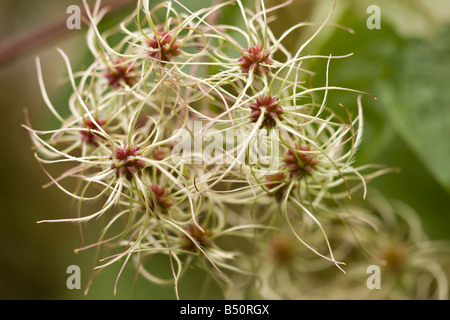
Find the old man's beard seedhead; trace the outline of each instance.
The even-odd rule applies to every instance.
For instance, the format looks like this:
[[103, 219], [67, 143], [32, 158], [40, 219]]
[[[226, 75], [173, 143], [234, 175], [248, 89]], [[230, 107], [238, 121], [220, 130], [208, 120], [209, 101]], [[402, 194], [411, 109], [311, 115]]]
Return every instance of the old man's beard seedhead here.
[[[174, 283], [178, 299], [178, 281], [189, 266], [211, 269], [229, 284], [229, 277], [224, 271], [245, 276], [251, 274], [252, 266], [235, 265], [236, 257], [249, 255], [244, 249], [252, 243], [256, 230], [277, 230], [276, 217], [267, 212], [256, 217], [248, 214], [247, 208], [266, 203], [279, 208], [274, 214], [284, 218], [294, 239], [319, 256], [341, 268], [342, 262], [335, 259], [325, 229], [316, 216], [315, 208], [325, 206], [325, 200], [346, 198], [355, 190], [366, 187], [366, 181], [384, 172], [368, 166], [356, 168], [352, 165], [363, 130], [361, 95], [357, 101], [357, 116], [342, 119], [326, 102], [329, 89], [364, 94], [356, 90], [328, 85], [329, 66], [332, 60], [349, 56], [303, 56], [303, 50], [325, 28], [334, 6], [325, 21], [317, 26], [313, 35], [298, 47], [297, 52], [289, 52], [283, 44], [285, 38], [309, 24], [300, 23], [287, 30], [277, 39], [271, 30], [268, 15], [278, 8], [290, 5], [290, 0], [273, 8], [266, 8], [264, 1], [257, 1], [254, 11], [241, 0], [233, 0], [193, 12], [179, 1], [172, 0], [150, 7], [150, 1], [139, 1], [137, 10], [117, 28], [100, 33], [98, 25], [105, 13], [98, 2], [92, 9], [84, 3], [91, 24], [87, 37], [87, 46], [94, 56], [94, 62], [83, 71], [73, 73], [68, 56], [59, 50], [66, 64], [73, 93], [69, 99], [70, 115], [63, 118], [47, 96], [40, 65], [37, 58], [39, 81], [46, 104], [61, 126], [54, 130], [40, 131], [26, 125], [36, 149], [36, 157], [53, 184], [79, 202], [78, 216], [55, 220], [79, 223], [103, 217], [107, 223], [98, 242], [82, 246], [78, 250], [105, 246], [122, 249], [121, 253], [105, 257], [97, 268], [101, 269], [120, 261], [125, 265], [132, 260], [144, 278], [157, 283]], [[319, 252], [299, 235], [297, 224], [291, 221], [291, 210], [310, 219], [321, 235], [328, 252]], [[324, 86], [308, 88], [302, 80], [311, 74], [300, 66], [314, 57], [327, 62]], [[172, 279], [160, 279], [147, 269], [143, 258], [159, 254], [169, 260]], [[295, 250], [286, 241], [272, 244], [272, 258], [282, 264], [295, 260]], [[213, 17], [235, 4], [245, 28], [218, 23]], [[101, 210], [85, 215], [81, 210], [83, 202], [104, 200]], [[45, 167], [55, 163], [72, 163], [72, 168], [55, 177]], [[80, 180], [80, 186], [74, 191], [67, 190], [61, 183], [68, 178]], [[194, 145], [181, 148], [180, 138], [193, 141]], [[122, 231], [111, 234], [121, 222], [125, 222]], [[109, 38], [114, 36], [119, 38], [114, 46]], [[319, 103], [315, 95], [319, 93], [324, 95]], [[196, 150], [195, 141], [203, 142]], [[232, 36], [236, 32], [245, 37]], [[216, 161], [221, 153], [223, 161]]]

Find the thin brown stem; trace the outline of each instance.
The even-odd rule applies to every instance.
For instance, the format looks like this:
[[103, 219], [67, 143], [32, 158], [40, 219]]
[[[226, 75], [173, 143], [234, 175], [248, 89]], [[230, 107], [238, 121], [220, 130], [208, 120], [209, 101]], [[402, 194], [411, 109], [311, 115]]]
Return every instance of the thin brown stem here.
[[[49, 43], [56, 40], [64, 35], [69, 36], [67, 35], [75, 34], [72, 30], [68, 29], [66, 24], [68, 16], [64, 16], [64, 17], [35, 30], [31, 30], [22, 36], [14, 36], [0, 44], [0, 66], [14, 59], [16, 59], [25, 54], [44, 46]], [[112, 0], [107, 2], [104, 6], [109, 8], [110, 12], [117, 11], [131, 5], [136, 5], [136, 0]], [[80, 7], [83, 20], [87, 21], [84, 9]]]

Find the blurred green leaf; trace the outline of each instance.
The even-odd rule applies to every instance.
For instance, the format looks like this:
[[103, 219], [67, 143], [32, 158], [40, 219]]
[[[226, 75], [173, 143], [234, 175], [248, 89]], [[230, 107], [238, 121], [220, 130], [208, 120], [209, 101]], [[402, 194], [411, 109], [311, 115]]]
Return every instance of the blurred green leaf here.
[[424, 40], [410, 40], [396, 56], [395, 67], [391, 77], [379, 84], [381, 94], [386, 101], [385, 106], [385, 111], [399, 133], [408, 143], [425, 165], [446, 190], [450, 192], [450, 144], [448, 140], [450, 135], [450, 84], [450, 26], [443, 30], [440, 36], [431, 43]]
[[[340, 55], [355, 52], [354, 56], [341, 60], [332, 61], [330, 69], [330, 85], [336, 85], [365, 91], [376, 96], [379, 100], [363, 99], [364, 115], [366, 120], [365, 135], [366, 146], [359, 156], [363, 162], [369, 160], [389, 144], [393, 129], [404, 140], [429, 171], [447, 192], [450, 192], [450, 144], [447, 139], [450, 135], [450, 91], [446, 89], [450, 87], [450, 27], [445, 28], [440, 35], [433, 40], [403, 38], [386, 22], [380, 30], [369, 30], [365, 25], [365, 15], [357, 15], [350, 11], [342, 15], [340, 24], [355, 29], [355, 34], [351, 35], [339, 30], [334, 31], [330, 39], [320, 50], [322, 54]], [[341, 103], [350, 109], [355, 110], [354, 96], [348, 94], [333, 93], [329, 94], [329, 105], [335, 106]], [[319, 77], [326, 70], [323, 62], [318, 73]], [[323, 85], [324, 78], [315, 79], [317, 85]], [[319, 70], [317, 65], [313, 65], [315, 70]]]
[[[369, 188], [379, 189], [385, 196], [402, 200], [412, 206], [421, 216], [431, 237], [440, 238], [449, 238], [448, 227], [450, 220], [450, 195], [447, 177], [450, 169], [445, 163], [450, 163], [449, 144], [447, 140], [449, 136], [449, 105], [449, 92], [445, 92], [445, 87], [449, 88], [448, 71], [450, 64], [449, 35], [436, 38], [436, 43], [428, 43], [424, 40], [413, 40], [402, 35], [384, 20], [381, 29], [369, 30], [366, 26], [366, 12], [352, 9], [341, 13], [337, 24], [354, 29], [354, 35], [339, 29], [326, 29], [323, 33], [329, 37], [318, 46], [314, 43], [308, 47], [308, 54], [339, 55], [354, 53], [352, 57], [330, 61], [329, 85], [351, 88], [367, 92], [376, 96], [377, 100], [363, 96], [364, 132], [363, 141], [356, 156], [355, 165], [364, 165], [370, 163], [375, 163], [401, 169], [399, 173], [389, 174], [369, 182]], [[345, 105], [353, 115], [356, 111], [356, 95], [347, 92], [329, 91], [326, 105], [339, 112], [339, 103]], [[323, 86], [325, 82], [326, 59], [310, 61], [307, 69], [312, 70], [316, 73], [311, 86]]]

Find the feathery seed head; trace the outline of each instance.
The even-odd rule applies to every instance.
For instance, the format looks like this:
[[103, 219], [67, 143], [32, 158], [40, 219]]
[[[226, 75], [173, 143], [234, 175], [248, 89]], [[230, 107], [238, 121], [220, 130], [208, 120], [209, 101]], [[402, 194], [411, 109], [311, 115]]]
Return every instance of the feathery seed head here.
[[238, 60], [241, 68], [242, 73], [248, 73], [252, 70], [258, 75], [262, 75], [268, 72], [269, 68], [265, 65], [271, 65], [274, 62], [269, 58], [270, 50], [264, 50], [261, 44], [254, 46], [250, 46], [249, 49], [243, 49], [244, 53], [242, 55]]
[[183, 52], [179, 48], [179, 43], [176, 36], [172, 36], [169, 32], [165, 31], [154, 35], [152, 39], [147, 41], [148, 46], [151, 48], [148, 52], [148, 55], [153, 58], [162, 62], [162, 63], [171, 61], [174, 57], [179, 55]]
[[[213, 233], [208, 229], [204, 229], [204, 231], [200, 230], [198, 227], [193, 224], [191, 224], [185, 227], [185, 231], [194, 239], [195, 239], [199, 246], [203, 248], [211, 246], [210, 239]], [[198, 247], [193, 242], [187, 235], [183, 234], [182, 237], [182, 241], [181, 248], [188, 251], [194, 252], [198, 252]]]
[[251, 122], [257, 122], [262, 112], [265, 112], [263, 123], [262, 121], [261, 128], [264, 127], [268, 129], [275, 127], [276, 123], [276, 119], [282, 120], [284, 111], [282, 107], [279, 104], [279, 97], [273, 97], [269, 95], [263, 97], [257, 97], [256, 102], [249, 105], [250, 109], [252, 110], [250, 116]]
[[266, 181], [269, 182], [265, 185], [269, 191], [269, 195], [275, 197], [276, 201], [281, 201], [287, 190], [286, 182], [287, 178], [286, 174], [282, 172], [271, 175], [265, 177]]
[[145, 164], [142, 160], [134, 158], [141, 155], [139, 151], [141, 146], [130, 147], [126, 145], [124, 147], [120, 147], [115, 150], [114, 159], [111, 155], [113, 162], [111, 165], [111, 169], [116, 169], [116, 177], [125, 176], [127, 180], [131, 181], [136, 173], [139, 177], [142, 173], [141, 169], [142, 170], [145, 166]]
[[[82, 130], [81, 133], [81, 139], [83, 143], [95, 146], [98, 146], [98, 142], [96, 141], [98, 137], [92, 130], [98, 130], [97, 126], [91, 119], [87, 118], [86, 118], [84, 122], [84, 124], [85, 128], [89, 129], [88, 131]], [[102, 127], [106, 122], [105, 120], [101, 120], [95, 119], [95, 120], [100, 127]]]
[[309, 175], [315, 170], [316, 170], [319, 162], [317, 158], [310, 152], [314, 151], [305, 145], [301, 145], [292, 150], [288, 150], [288, 151], [284, 159], [285, 166], [288, 169], [291, 176], [300, 178], [304, 176]]
[[285, 266], [291, 264], [296, 256], [296, 254], [298, 243], [296, 240], [291, 237], [281, 236], [271, 238], [269, 250], [270, 257], [275, 264]]
[[126, 84], [131, 87], [135, 84], [137, 80], [134, 74], [135, 67], [130, 64], [124, 64], [125, 59], [121, 58], [113, 65], [108, 69], [105, 75], [108, 81], [108, 85], [116, 89], [120, 86], [123, 81]]
[[159, 211], [163, 213], [167, 213], [167, 211], [171, 208], [174, 203], [173, 199], [170, 198], [170, 190], [163, 187], [158, 186], [157, 184], [153, 184], [150, 188], [149, 203], [149, 207], [152, 212]]

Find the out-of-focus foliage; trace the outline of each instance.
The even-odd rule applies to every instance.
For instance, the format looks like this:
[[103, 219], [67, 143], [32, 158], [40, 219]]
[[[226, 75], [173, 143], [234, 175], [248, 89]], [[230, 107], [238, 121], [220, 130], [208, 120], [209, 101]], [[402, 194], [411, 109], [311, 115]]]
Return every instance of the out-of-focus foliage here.
[[425, 40], [409, 40], [398, 50], [399, 54], [392, 58], [395, 69], [390, 71], [389, 78], [379, 84], [381, 94], [386, 101], [384, 110], [400, 134], [429, 170], [448, 192], [450, 189], [450, 145], [447, 140], [450, 135], [450, 84], [450, 25], [442, 30], [437, 38], [429, 41]]
[[[385, 195], [401, 199], [414, 207], [426, 222], [425, 229], [431, 232], [432, 237], [449, 238], [448, 227], [450, 223], [450, 197], [449, 193], [450, 157], [450, 146], [447, 140], [450, 133], [450, 98], [448, 93], [450, 60], [448, 42], [449, 19], [436, 11], [437, 6], [429, 6], [428, 16], [421, 8], [429, 2], [399, 2], [391, 3], [384, 1], [369, 2], [365, 1], [347, 1], [341, 6], [334, 17], [334, 23], [353, 29], [354, 34], [342, 30], [330, 28], [324, 41], [317, 44], [322, 54], [340, 54], [355, 53], [352, 57], [333, 62], [330, 68], [330, 84], [363, 90], [374, 95], [378, 99], [363, 98], [365, 129], [364, 141], [359, 151], [357, 161], [382, 163], [399, 169], [398, 173], [391, 174], [371, 182], [369, 187], [377, 188]], [[381, 29], [367, 29], [366, 21], [370, 14], [365, 11], [370, 4], [379, 4], [381, 15]], [[331, 93], [329, 99], [337, 107], [339, 102], [351, 110], [355, 110], [353, 101], [348, 96]], [[409, 21], [410, 29], [407, 28], [405, 19]], [[317, 77], [315, 81], [324, 81]]]

